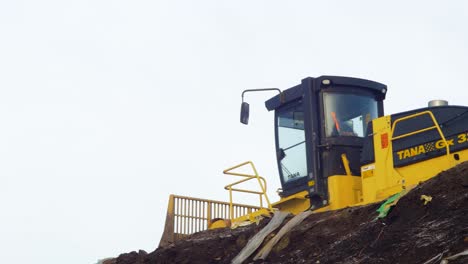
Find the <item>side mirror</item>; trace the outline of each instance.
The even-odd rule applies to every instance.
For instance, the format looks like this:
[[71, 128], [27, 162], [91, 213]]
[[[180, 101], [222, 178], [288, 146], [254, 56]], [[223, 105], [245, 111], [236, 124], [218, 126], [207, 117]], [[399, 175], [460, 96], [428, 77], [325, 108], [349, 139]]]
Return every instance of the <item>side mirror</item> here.
[[280, 94], [280, 100], [282, 104], [284, 101], [284, 96], [280, 89], [276, 88], [261, 88], [259, 89], [248, 89], [243, 91], [241, 97], [242, 95], [241, 113], [240, 118], [240, 122], [246, 125], [248, 124], [249, 116], [249, 104], [246, 102], [244, 102], [244, 94], [247, 92], [267, 91], [271, 91], [274, 90], [279, 92]]
[[249, 118], [249, 104], [246, 102], [242, 102], [241, 107], [241, 109], [240, 122], [246, 125], [248, 124]]

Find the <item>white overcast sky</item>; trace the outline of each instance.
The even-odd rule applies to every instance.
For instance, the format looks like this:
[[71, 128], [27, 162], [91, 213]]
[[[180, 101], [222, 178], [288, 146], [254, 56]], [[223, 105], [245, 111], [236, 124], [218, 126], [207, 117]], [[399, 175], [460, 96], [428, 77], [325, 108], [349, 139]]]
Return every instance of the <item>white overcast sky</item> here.
[[96, 0], [64, 1], [0, 0], [0, 259], [2, 263], [94, 263], [99, 259], [138, 249], [153, 251], [158, 244], [163, 228], [168, 195], [172, 193], [227, 201], [228, 195], [223, 186], [231, 182], [221, 170], [246, 160], [253, 160], [261, 174], [267, 178], [272, 200], [277, 200], [273, 193], [279, 186], [274, 150], [273, 115], [265, 110], [263, 102], [272, 94], [248, 94], [247, 99], [251, 105], [251, 126], [239, 124], [240, 95], [243, 89], [266, 87], [288, 88], [297, 84], [306, 76], [341, 75], [371, 79], [388, 85], [386, 114], [424, 107], [429, 99], [446, 99], [452, 104], [462, 105], [468, 103], [468, 4], [464, 1], [327, 1], [140, 1]]

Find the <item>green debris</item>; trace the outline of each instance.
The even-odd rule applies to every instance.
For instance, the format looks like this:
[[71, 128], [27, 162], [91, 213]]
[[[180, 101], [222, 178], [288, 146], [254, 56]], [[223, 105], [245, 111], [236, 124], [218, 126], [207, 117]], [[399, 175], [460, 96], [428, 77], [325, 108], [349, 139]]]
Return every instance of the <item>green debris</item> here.
[[386, 200], [377, 210], [377, 211], [379, 214], [377, 217], [377, 219], [385, 218], [389, 212], [392, 207], [397, 203], [399, 199], [407, 193], [407, 192], [408, 191], [404, 190], [399, 193], [393, 195]]

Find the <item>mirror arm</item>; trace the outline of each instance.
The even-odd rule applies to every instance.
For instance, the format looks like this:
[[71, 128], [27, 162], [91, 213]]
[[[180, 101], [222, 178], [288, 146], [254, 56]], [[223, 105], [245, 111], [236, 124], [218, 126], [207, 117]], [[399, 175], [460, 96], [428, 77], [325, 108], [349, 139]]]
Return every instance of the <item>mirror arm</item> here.
[[260, 88], [258, 89], [248, 89], [243, 91], [242, 94], [242, 102], [244, 102], [244, 94], [248, 92], [266, 91], [278, 91], [280, 95], [280, 101], [282, 104], [285, 100], [285, 97], [281, 90], [278, 88]]
[[247, 92], [267, 91], [278, 91], [280, 95], [280, 103], [284, 103], [285, 99], [284, 93], [282, 93], [280, 89], [276, 88], [260, 88], [258, 89], [249, 89], [245, 90], [242, 92], [242, 96], [241, 113], [240, 122], [246, 125], [248, 124], [249, 114], [249, 104], [246, 102], [244, 102], [244, 94]]

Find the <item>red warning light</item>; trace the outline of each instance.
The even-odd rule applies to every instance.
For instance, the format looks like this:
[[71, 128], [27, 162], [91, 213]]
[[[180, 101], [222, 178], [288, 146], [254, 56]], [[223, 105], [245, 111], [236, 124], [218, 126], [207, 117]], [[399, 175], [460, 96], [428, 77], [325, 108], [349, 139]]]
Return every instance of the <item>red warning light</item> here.
[[385, 133], [381, 135], [381, 148], [384, 149], [388, 147], [388, 133]]

